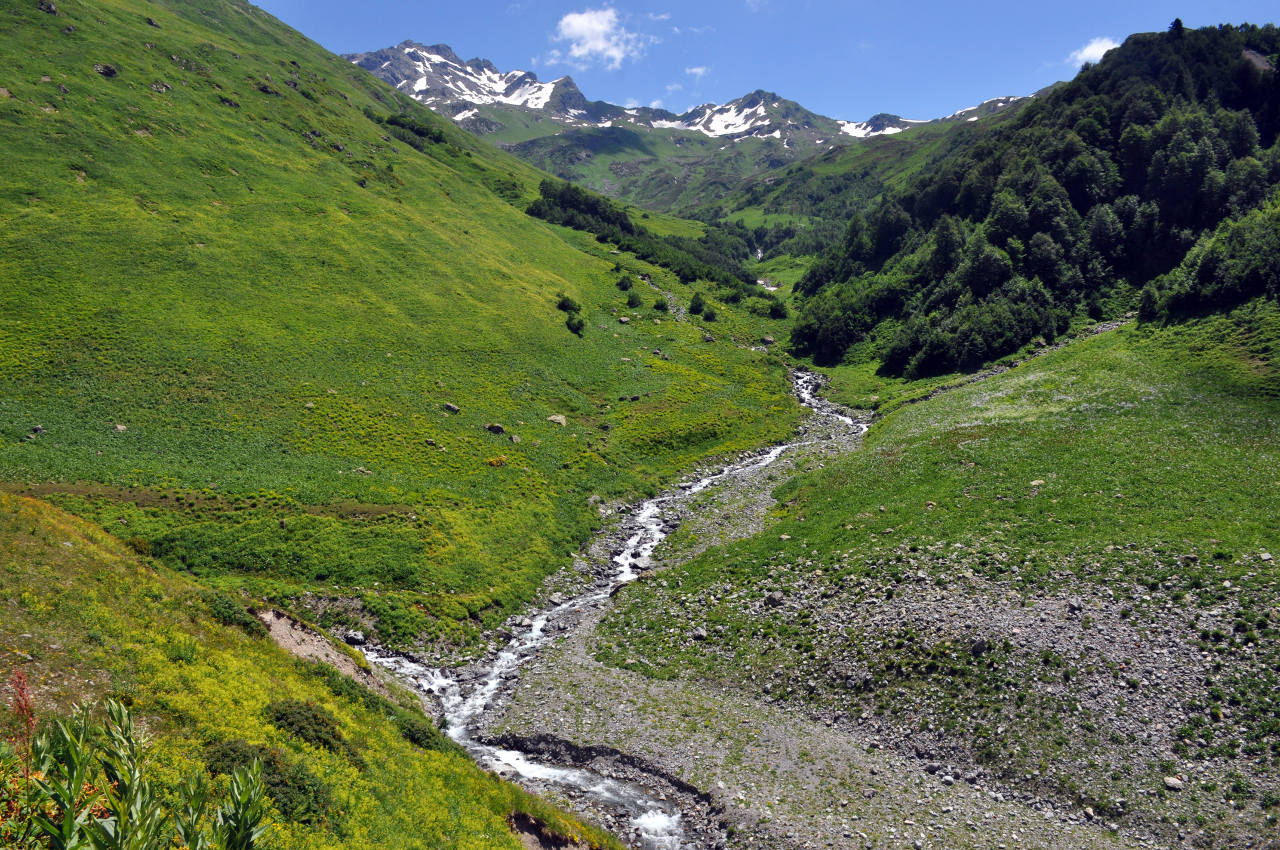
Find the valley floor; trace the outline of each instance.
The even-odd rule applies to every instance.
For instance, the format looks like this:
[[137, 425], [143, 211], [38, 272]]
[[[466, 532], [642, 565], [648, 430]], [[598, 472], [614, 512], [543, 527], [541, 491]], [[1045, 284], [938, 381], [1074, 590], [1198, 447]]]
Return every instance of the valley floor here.
[[[895, 505], [859, 505], [847, 461], [904, 449], [890, 439], [926, 421], [941, 434], [1036, 420], [1047, 430], [1009, 452], [1060, 461], [1050, 482], [1031, 481], [1031, 493], [1077, 486], [1075, 474], [1106, 480], [1109, 499], [1124, 477], [1081, 436], [1056, 444], [1045, 435], [1080, 429], [1062, 404], [1086, 411], [1100, 405], [1121, 415], [1158, 397], [1180, 406], [1189, 388], [1131, 327], [1076, 343], [1062, 351], [921, 406], [872, 445], [810, 419], [804, 443], [769, 466], [682, 505], [679, 528], [656, 553], [663, 569], [622, 591], [611, 610], [587, 613], [565, 639], [527, 668], [489, 719], [485, 734], [617, 772], [619, 752], [703, 793], [684, 802], [696, 818], [721, 818], [727, 847], [913, 847], [1271, 846], [1277, 781], [1266, 733], [1273, 712], [1274, 578], [1266, 551], [1237, 551], [1248, 530], [1203, 559], [1231, 565], [1202, 564], [1190, 541], [1207, 506], [1157, 480], [1186, 520], [1163, 527], [1130, 528], [1126, 544], [1098, 546], [1097, 562], [1078, 564], [1096, 543], [1075, 538], [1052, 568], [1034, 566], [1014, 532], [998, 546], [983, 546], [989, 517], [927, 535]], [[1257, 498], [1274, 497], [1274, 410], [1264, 397], [1261, 407], [1223, 407], [1242, 434], [1217, 431], [1220, 452], [1245, 444], [1253, 453]], [[588, 574], [609, 564], [616, 538], [604, 533], [577, 568]], [[1176, 526], [1189, 536], [1176, 557], [1159, 540]], [[1150, 439], [1179, 453], [1181, 422]], [[847, 500], [819, 521], [815, 491]], [[1034, 411], [1030, 403], [1048, 381], [1057, 403]], [[1260, 508], [1231, 503], [1218, 523], [1249, 526], [1230, 511]], [[1222, 692], [1256, 676], [1256, 694]], [[1102, 422], [1102, 433], [1123, 441], [1124, 426]], [[1123, 509], [1116, 507], [1117, 524], [1100, 535], [1124, 534]], [[861, 501], [883, 498], [869, 478]], [[867, 526], [860, 544], [848, 543], [853, 525]], [[994, 463], [984, 474], [1001, 479], [1009, 471]], [[1200, 346], [1201, 368], [1218, 368]], [[953, 495], [935, 481], [941, 506]], [[1063, 519], [1088, 520], [1062, 506]]]

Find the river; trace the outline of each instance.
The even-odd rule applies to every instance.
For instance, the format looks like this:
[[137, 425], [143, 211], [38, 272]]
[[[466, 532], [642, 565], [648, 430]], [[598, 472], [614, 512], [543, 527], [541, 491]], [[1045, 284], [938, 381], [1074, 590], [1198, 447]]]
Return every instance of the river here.
[[[489, 659], [480, 674], [463, 676], [454, 670], [427, 666], [411, 658], [374, 647], [364, 649], [368, 660], [393, 672], [420, 691], [438, 699], [447, 722], [447, 733], [487, 769], [528, 781], [558, 786], [584, 795], [599, 805], [625, 814], [643, 850], [684, 850], [698, 847], [688, 839], [679, 804], [640, 785], [610, 778], [586, 769], [545, 764], [518, 751], [495, 746], [478, 739], [475, 732], [504, 689], [513, 688], [521, 666], [537, 656], [542, 649], [563, 635], [583, 609], [606, 607], [614, 590], [635, 580], [653, 564], [653, 552], [672, 530], [674, 509], [697, 494], [737, 476], [749, 476], [777, 461], [784, 453], [812, 441], [801, 440], [768, 449], [638, 505], [625, 522], [626, 542], [612, 559], [611, 573], [577, 596], [534, 615], [496, 655]], [[824, 379], [809, 371], [795, 371], [791, 377], [798, 400], [818, 416], [839, 423], [860, 434], [867, 428], [818, 395]]]

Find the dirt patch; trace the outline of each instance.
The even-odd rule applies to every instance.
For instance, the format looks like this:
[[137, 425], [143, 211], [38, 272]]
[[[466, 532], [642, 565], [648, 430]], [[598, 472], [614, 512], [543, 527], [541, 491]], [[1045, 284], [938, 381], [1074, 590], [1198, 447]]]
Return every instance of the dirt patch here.
[[370, 689], [384, 696], [392, 696], [385, 684], [371, 671], [362, 667], [348, 655], [336, 649], [327, 637], [303, 624], [286, 614], [273, 610], [259, 611], [258, 616], [267, 627], [272, 640], [279, 646], [298, 658], [310, 661], [320, 661], [326, 663]]

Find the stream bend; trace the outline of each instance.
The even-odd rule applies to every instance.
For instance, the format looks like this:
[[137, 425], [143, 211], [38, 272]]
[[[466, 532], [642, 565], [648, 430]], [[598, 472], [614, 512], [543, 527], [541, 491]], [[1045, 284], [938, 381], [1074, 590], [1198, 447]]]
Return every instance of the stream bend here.
[[[578, 595], [530, 617], [505, 647], [480, 668], [463, 668], [471, 673], [427, 666], [408, 656], [370, 646], [363, 649], [368, 660], [396, 674], [417, 690], [439, 700], [447, 725], [447, 733], [484, 767], [495, 772], [560, 787], [584, 795], [596, 803], [625, 815], [642, 850], [688, 850], [695, 847], [686, 833], [678, 803], [637, 784], [603, 776], [588, 769], [543, 763], [520, 751], [480, 741], [475, 734], [487, 712], [497, 707], [501, 694], [515, 685], [520, 667], [537, 655], [541, 649], [565, 634], [582, 610], [604, 608], [614, 590], [635, 580], [653, 564], [652, 553], [674, 528], [673, 507], [701, 492], [734, 477], [750, 475], [771, 464], [788, 451], [816, 441], [802, 440], [773, 447], [646, 501], [634, 508], [623, 529], [628, 536], [620, 551], [612, 557], [612, 572]], [[791, 374], [797, 399], [817, 415], [861, 435], [868, 427], [817, 394], [825, 379], [815, 373], [799, 369]]]

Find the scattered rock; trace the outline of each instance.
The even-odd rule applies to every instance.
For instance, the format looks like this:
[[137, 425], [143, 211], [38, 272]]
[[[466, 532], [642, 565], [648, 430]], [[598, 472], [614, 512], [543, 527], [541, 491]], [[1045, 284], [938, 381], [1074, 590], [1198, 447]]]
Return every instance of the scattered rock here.
[[1181, 791], [1184, 787], [1184, 783], [1181, 778], [1174, 776], [1166, 776], [1163, 780], [1165, 788], [1172, 791]]
[[11, 91], [4, 87], [0, 87], [0, 99], [6, 99], [12, 97]]
[[567, 426], [567, 418], [563, 415], [558, 414], [547, 417], [547, 421], [564, 427]]
[[114, 431], [118, 433], [122, 433], [128, 431], [128, 426], [121, 424], [116, 424], [114, 427]]
[[784, 600], [784, 594], [780, 591], [775, 590], [765, 596], [765, 604], [769, 607], [782, 607]]
[[619, 317], [618, 322], [621, 324], [627, 324], [630, 322], [630, 318], [626, 316], [621, 316], [623, 317]]
[[1261, 560], [1265, 562], [1269, 562], [1273, 560], [1272, 554], [1268, 552], [1262, 552], [1259, 556]]
[[366, 637], [362, 631], [353, 629], [346, 632], [343, 637], [345, 642], [350, 645], [357, 646], [363, 646], [367, 641]]
[[160, 28], [160, 26], [152, 17], [146, 17], [146, 23], [150, 26], [156, 28]]
[[704, 332], [703, 337], [703, 341], [708, 343], [715, 342], [715, 338], [710, 334], [705, 334]]
[[504, 426], [498, 423], [490, 423], [485, 425], [485, 429], [490, 433], [499, 435], [505, 433], [505, 429]]
[[1038, 487], [1043, 486], [1046, 482], [1042, 479], [1035, 479], [1030, 482], [1030, 486], [1034, 487]]
[[157, 80], [149, 86], [150, 89], [158, 93], [164, 93], [170, 90], [170, 86], [162, 81]]
[[443, 407], [447, 412], [452, 413], [456, 413], [460, 412], [460, 408], [456, 405], [451, 403], [444, 403]]
[[694, 641], [705, 641], [708, 637], [707, 631], [701, 627], [697, 627], [692, 630], [691, 636]]
[[118, 71], [113, 65], [104, 63], [95, 63], [93, 66], [94, 71], [107, 78], [113, 78], [118, 75]]
[[775, 344], [775, 339], [770, 336], [764, 336], [761, 341], [766, 345], [771, 345]]
[[58, 14], [56, 6], [51, 0], [41, 0], [37, 4], [37, 8], [41, 11], [49, 14], [56, 15]]

